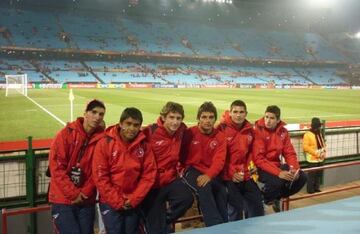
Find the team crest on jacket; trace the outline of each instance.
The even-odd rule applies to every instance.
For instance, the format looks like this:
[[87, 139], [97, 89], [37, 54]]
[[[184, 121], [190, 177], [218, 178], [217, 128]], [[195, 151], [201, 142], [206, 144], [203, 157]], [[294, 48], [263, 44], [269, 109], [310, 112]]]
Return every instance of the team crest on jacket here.
[[136, 156], [140, 158], [144, 156], [144, 149], [142, 147], [138, 147], [140, 148], [137, 148], [135, 154], [136, 152]]
[[215, 149], [218, 144], [218, 141], [216, 140], [212, 140], [209, 145], [211, 149]]

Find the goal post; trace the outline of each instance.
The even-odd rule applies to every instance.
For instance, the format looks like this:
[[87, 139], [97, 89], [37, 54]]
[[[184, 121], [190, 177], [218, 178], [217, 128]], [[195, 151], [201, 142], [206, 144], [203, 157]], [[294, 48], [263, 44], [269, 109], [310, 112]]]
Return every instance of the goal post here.
[[6, 94], [5, 92], [6, 97], [14, 91], [25, 96], [27, 96], [27, 84], [28, 86], [27, 74], [20, 74], [16, 75], [5, 75], [6, 85]]

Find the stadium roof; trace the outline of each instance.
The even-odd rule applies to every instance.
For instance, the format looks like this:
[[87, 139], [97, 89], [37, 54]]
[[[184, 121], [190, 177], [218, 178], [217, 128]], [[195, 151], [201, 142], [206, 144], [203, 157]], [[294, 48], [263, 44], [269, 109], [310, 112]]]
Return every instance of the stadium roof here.
[[189, 20], [195, 19], [210, 23], [235, 24], [253, 27], [263, 27], [267, 29], [282, 30], [293, 30], [314, 31], [323, 33], [332, 32], [346, 32], [355, 33], [360, 31], [360, 0], [60, 0], [4, 0], [9, 6], [23, 7], [34, 6], [81, 10], [95, 10], [100, 13], [102, 11], [112, 11], [116, 14], [136, 15], [140, 15]]

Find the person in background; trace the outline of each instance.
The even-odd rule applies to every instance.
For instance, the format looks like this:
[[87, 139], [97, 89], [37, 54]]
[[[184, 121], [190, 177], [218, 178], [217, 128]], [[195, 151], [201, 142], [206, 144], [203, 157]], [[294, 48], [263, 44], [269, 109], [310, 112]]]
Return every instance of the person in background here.
[[264, 117], [259, 120], [255, 123], [255, 137], [252, 149], [253, 160], [258, 169], [259, 181], [264, 185], [262, 189], [265, 204], [272, 205], [275, 212], [280, 212], [280, 199], [288, 197], [300, 191], [305, 184], [307, 179], [305, 173], [301, 170], [297, 159], [297, 155], [291, 142], [289, 134], [285, 127], [285, 123], [280, 119], [280, 108], [274, 104], [266, 108]]
[[[311, 126], [310, 130], [305, 133], [303, 139], [303, 150], [305, 154], [306, 159], [310, 167], [317, 167], [322, 165], [326, 156], [326, 146], [324, 138], [321, 132], [321, 128], [322, 124], [319, 118], [314, 117], [311, 121]], [[307, 176], [308, 176], [307, 187], [307, 192], [311, 194], [311, 193], [320, 192], [320, 185], [322, 173], [322, 169], [317, 171], [309, 172]]]
[[170, 232], [169, 225], [185, 214], [186, 211], [192, 206], [193, 200], [193, 196], [191, 191], [188, 187], [182, 180], [178, 174], [179, 155], [183, 136], [186, 126], [183, 122], [184, 116], [184, 110], [182, 105], [174, 102], [167, 102], [162, 109], [156, 124], [148, 125], [147, 129], [150, 133], [151, 145], [157, 165], [157, 176], [153, 187], [150, 191], [143, 203], [143, 208], [146, 219], [146, 229], [148, 234], [162, 234]]
[[210, 226], [223, 223], [228, 221], [227, 206], [227, 197], [226, 188], [223, 181], [219, 176], [224, 166], [226, 154], [226, 146], [225, 135], [220, 131], [213, 127], [217, 118], [217, 111], [215, 106], [210, 102], [205, 102], [199, 107], [197, 115], [198, 125], [190, 128], [185, 132], [184, 139], [184, 144], [182, 147], [181, 162], [185, 167], [185, 173], [183, 178], [196, 195], [197, 195], [201, 212], [202, 212], [205, 225]]
[[251, 160], [251, 153], [254, 134], [252, 125], [246, 120], [247, 112], [246, 104], [241, 100], [236, 100], [230, 104], [230, 111], [226, 112], [223, 120], [217, 128], [225, 134], [225, 138], [227, 142], [227, 157], [223, 172], [223, 176], [228, 192], [228, 204], [236, 209], [238, 216], [235, 220], [243, 218], [245, 212], [247, 213], [247, 217], [264, 216], [264, 211], [263, 200], [261, 192], [257, 185], [252, 178], [249, 169], [249, 164]]
[[127, 234], [133, 234], [137, 233], [139, 226], [139, 221], [141, 216], [139, 206], [154, 183], [156, 174], [156, 166], [151, 147], [145, 134], [140, 130], [143, 119], [140, 110], [132, 107], [124, 110], [121, 115], [119, 123], [106, 129], [104, 137], [96, 145], [92, 167], [93, 169], [93, 178], [99, 193], [100, 205], [100, 209], [107, 234], [116, 234], [120, 233]]
[[56, 232], [63, 233], [78, 233], [89, 234], [93, 233], [95, 212], [96, 189], [92, 179], [92, 169], [91, 165], [96, 143], [102, 138], [104, 129], [101, 126], [105, 113], [105, 106], [101, 101], [94, 99], [87, 104], [83, 117], [79, 117], [76, 121], [67, 124], [56, 136], [51, 145], [49, 156], [50, 186], [48, 199], [51, 204], [51, 212]]

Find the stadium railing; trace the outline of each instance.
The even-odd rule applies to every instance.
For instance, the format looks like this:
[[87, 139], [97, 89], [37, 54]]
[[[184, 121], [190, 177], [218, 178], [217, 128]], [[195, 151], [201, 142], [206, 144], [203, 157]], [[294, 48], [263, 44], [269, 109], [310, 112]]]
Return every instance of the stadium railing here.
[[[348, 186], [342, 186], [338, 188], [330, 189], [315, 193], [310, 194], [300, 195], [301, 196], [295, 195], [294, 197], [290, 197], [283, 199], [282, 200], [282, 210], [284, 211], [289, 210], [290, 204], [291, 201], [295, 201], [309, 198], [314, 197], [331, 194], [334, 193], [341, 192], [354, 189], [360, 188], [360, 185], [350, 185]], [[321, 170], [338, 168], [343, 167], [360, 165], [360, 160], [355, 161], [345, 162], [331, 164], [318, 167], [307, 168], [302, 171], [306, 172], [321, 171]]]
[[[46, 196], [49, 180], [45, 175], [47, 167], [48, 148], [41, 148], [33, 149], [31, 136], [28, 141], [28, 145], [27, 149], [22, 149], [5, 152], [0, 152], [0, 175], [4, 176], [1, 178], [4, 183], [0, 183], [0, 206], [4, 208], [34, 207], [46, 203]], [[326, 129], [326, 136], [328, 148], [328, 156], [323, 169], [335, 167], [336, 164], [360, 160], [360, 127], [355, 128]], [[299, 156], [299, 160], [302, 166], [306, 170], [316, 170], [316, 168], [306, 169], [307, 165], [302, 154], [302, 138], [304, 131], [291, 132], [292, 142]], [[183, 217], [177, 222], [183, 222], [195, 219], [199, 219], [202, 217], [198, 215], [197, 217]], [[346, 164], [338, 164], [341, 165], [348, 165]]]
[[[43, 205], [38, 207], [24, 208], [19, 209], [9, 210], [5, 208], [2, 209], [2, 233], [7, 234], [7, 218], [10, 216], [29, 214], [33, 214], [39, 212], [51, 210], [49, 205]], [[321, 192], [312, 194], [308, 194], [296, 197], [288, 198], [282, 200], [282, 205], [283, 211], [289, 210], [289, 205], [291, 201], [297, 201], [295, 200], [305, 199], [318, 196], [325, 195], [338, 192], [347, 191], [353, 189], [360, 188], [360, 185], [354, 185], [352, 186], [344, 186], [334, 189], [325, 190]], [[335, 168], [353, 166], [360, 165], [360, 160], [355, 161], [342, 163], [338, 163], [305, 169], [303, 170], [306, 172], [314, 171], [331, 169]], [[200, 214], [186, 217], [182, 217], [177, 220], [176, 223], [180, 223], [197, 220], [202, 220], [203, 216]]]

